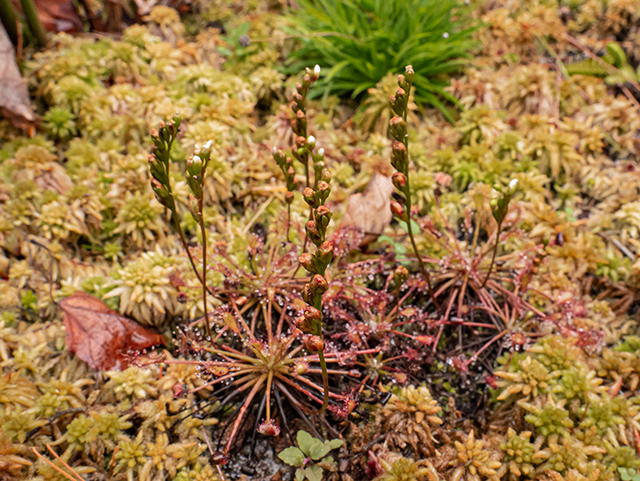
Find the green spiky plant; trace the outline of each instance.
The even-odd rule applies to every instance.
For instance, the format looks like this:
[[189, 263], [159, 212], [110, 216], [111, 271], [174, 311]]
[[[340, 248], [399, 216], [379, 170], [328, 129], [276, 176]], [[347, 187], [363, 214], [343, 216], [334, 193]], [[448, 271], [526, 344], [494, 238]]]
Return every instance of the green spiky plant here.
[[471, 36], [474, 28], [470, 27], [468, 9], [456, 0], [411, 0], [403, 1], [371, 0], [303, 0], [298, 2], [300, 9], [291, 13], [292, 32], [300, 36], [301, 48], [293, 53], [291, 70], [295, 71], [303, 67], [318, 64], [329, 71], [320, 83], [320, 92], [325, 95], [334, 94], [355, 98], [373, 86], [390, 72], [398, 71], [408, 63], [413, 64], [416, 74], [416, 103], [435, 105], [451, 122], [455, 115], [444, 103], [459, 104], [455, 98], [444, 90], [448, 83], [448, 75], [460, 70], [476, 44]]

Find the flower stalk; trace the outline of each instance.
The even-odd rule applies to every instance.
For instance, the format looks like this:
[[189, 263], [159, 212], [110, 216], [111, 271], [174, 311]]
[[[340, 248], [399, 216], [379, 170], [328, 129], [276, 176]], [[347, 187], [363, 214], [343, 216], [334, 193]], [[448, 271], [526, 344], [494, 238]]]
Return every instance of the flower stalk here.
[[310, 280], [304, 287], [302, 291], [302, 296], [307, 305], [303, 313], [296, 321], [296, 327], [304, 333], [309, 335], [305, 344], [309, 351], [318, 353], [322, 374], [324, 391], [323, 404], [317, 413], [322, 414], [327, 409], [329, 398], [329, 391], [327, 365], [324, 355], [325, 348], [323, 339], [322, 296], [328, 289], [328, 282], [325, 275], [326, 269], [333, 258], [334, 248], [331, 242], [326, 240], [327, 227], [332, 217], [332, 213], [325, 204], [331, 190], [329, 183], [331, 179], [331, 175], [324, 165], [324, 149], [319, 149], [314, 153], [315, 139], [311, 136], [306, 142], [306, 148], [313, 162], [315, 176], [314, 187], [306, 187], [303, 192], [303, 196], [311, 211], [311, 219], [305, 224], [306, 236], [316, 247], [315, 253], [303, 253], [299, 259], [300, 263], [312, 276]]
[[401, 195], [399, 201], [393, 200], [390, 206], [393, 215], [406, 223], [409, 237], [423, 275], [426, 281], [431, 299], [435, 306], [439, 307], [433, 290], [429, 273], [418, 250], [413, 231], [411, 219], [411, 193], [408, 152], [409, 152], [407, 121], [408, 106], [411, 88], [416, 74], [410, 64], [405, 70], [405, 74], [398, 75], [398, 88], [395, 94], [390, 97], [390, 107], [395, 115], [389, 122], [389, 133], [393, 141], [391, 163], [396, 171], [392, 177], [393, 185]]
[[171, 149], [180, 130], [181, 118], [176, 115], [172, 120], [166, 123], [162, 120], [158, 130], [153, 129], [151, 137], [154, 145], [151, 153], [148, 157], [150, 172], [152, 177], [151, 184], [152, 189], [158, 202], [171, 212], [174, 224], [184, 248], [187, 253], [191, 266], [202, 286], [205, 327], [208, 338], [212, 339], [208, 315], [206, 294], [207, 296], [206, 275], [207, 264], [206, 243], [206, 231], [204, 223], [203, 208], [203, 190], [205, 171], [211, 156], [211, 144], [210, 140], [202, 149], [197, 148], [193, 155], [187, 162], [186, 180], [191, 191], [188, 204], [190, 212], [201, 228], [203, 246], [202, 263], [202, 274], [199, 273], [182, 229], [170, 180], [170, 159]]
[[509, 184], [508, 188], [504, 192], [500, 185], [493, 186], [500, 194], [499, 198], [492, 199], [490, 203], [492, 210], [492, 214], [497, 224], [495, 243], [494, 243], [491, 261], [487, 274], [481, 287], [485, 286], [491, 274], [494, 265], [503, 223], [508, 211], [509, 204], [517, 188], [518, 180], [514, 178]]

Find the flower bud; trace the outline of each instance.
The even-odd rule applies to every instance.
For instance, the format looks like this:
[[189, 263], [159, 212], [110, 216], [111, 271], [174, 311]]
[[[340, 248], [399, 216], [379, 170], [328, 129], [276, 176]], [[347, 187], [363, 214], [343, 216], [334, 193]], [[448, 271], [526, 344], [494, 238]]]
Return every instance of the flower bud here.
[[310, 334], [314, 332], [313, 330], [313, 326], [312, 322], [303, 315], [295, 319], [294, 324], [297, 329], [306, 334]]
[[314, 256], [309, 253], [305, 253], [300, 256], [299, 261], [302, 266], [309, 272], [313, 274], [317, 272], [316, 265], [315, 267]]
[[187, 160], [187, 169], [189, 173], [193, 176], [199, 176], [201, 173], [203, 165], [202, 159], [197, 155], [195, 155]]
[[324, 182], [329, 183], [331, 180], [331, 173], [327, 170], [325, 170], [322, 175], [322, 179]]
[[297, 136], [295, 140], [295, 143], [298, 148], [304, 147], [306, 143], [306, 139], [305, 138], [301, 136]]
[[310, 187], [306, 187], [303, 191], [303, 197], [305, 201], [309, 206], [314, 207], [317, 203], [315, 195], [315, 192]]
[[328, 197], [331, 191], [330, 185], [325, 181], [320, 181], [318, 185], [318, 192], [322, 203], [323, 202], [328, 198]]
[[301, 105], [304, 100], [303, 96], [301, 94], [302, 90], [302, 86], [300, 84], [300, 89], [296, 92], [293, 93], [292, 98], [294, 104], [292, 108], [296, 114], [298, 111], [301, 107]]
[[405, 208], [398, 202], [394, 200], [394, 201], [391, 202], [390, 206], [392, 214], [402, 220], [404, 219], [405, 215]]
[[407, 180], [406, 175], [400, 172], [397, 172], [392, 175], [392, 182], [395, 188], [403, 193], [407, 185]]
[[192, 215], [197, 222], [200, 223], [202, 218], [202, 213], [200, 212], [200, 208], [198, 200], [195, 198], [193, 194], [189, 194], [189, 209]]
[[320, 75], [321, 71], [321, 67], [319, 65], [315, 65], [313, 72], [313, 76], [314, 80], [318, 80], [317, 79]]
[[[315, 274], [312, 278], [309, 284], [310, 286], [310, 290], [313, 295], [321, 295], [328, 290], [328, 284], [324, 276], [319, 274]], [[321, 316], [317, 319], [321, 321]], [[318, 313], [319, 315], [319, 310]]]
[[395, 169], [401, 172], [405, 172], [407, 167], [407, 153], [406, 146], [401, 142], [397, 141], [392, 144], [392, 156], [391, 163]]
[[[320, 311], [316, 308], [312, 306], [306, 306], [303, 314], [304, 318], [312, 324], [316, 323], [320, 323], [322, 320], [322, 315]], [[324, 279], [321, 275], [317, 275], [313, 277], [318, 277]], [[313, 289], [313, 286], [310, 287]], [[326, 279], [324, 282], [326, 283]], [[312, 282], [313, 284], [313, 279]]]
[[397, 116], [390, 119], [389, 130], [392, 137], [397, 141], [402, 141], [406, 138], [407, 134], [407, 127], [405, 122], [402, 117]]
[[407, 269], [403, 266], [399, 266], [394, 272], [394, 280], [397, 286], [399, 287], [403, 285], [409, 277], [409, 273]]
[[324, 343], [322, 339], [318, 336], [315, 335], [308, 337], [305, 343], [307, 349], [311, 352], [317, 352], [324, 351]]
[[406, 78], [403, 74], [399, 74], [398, 77], [398, 84], [401, 88], [406, 86]]
[[309, 136], [307, 139], [306, 144], [309, 150], [311, 151], [315, 149], [316, 144], [316, 140], [314, 136]]
[[415, 73], [413, 68], [411, 65], [407, 65], [405, 69], [405, 76], [404, 74], [405, 79], [409, 84], [413, 84], [415, 76]]
[[317, 153], [318, 160], [320, 161], [324, 159], [325, 152], [324, 148], [320, 148]]
[[320, 205], [316, 210], [316, 217], [319, 218], [327, 216], [329, 216], [331, 213], [329, 209], [329, 208], [324, 205]]
[[324, 241], [318, 248], [316, 252], [316, 258], [325, 266], [329, 264], [333, 258], [334, 254], [334, 248], [333, 244], [329, 241]]
[[307, 233], [312, 239], [320, 235], [317, 226], [316, 222], [312, 220], [311, 220], [306, 223], [305, 228], [307, 232]]
[[175, 207], [172, 195], [169, 192], [156, 178], [152, 178], [151, 182], [151, 186], [156, 198], [160, 204], [172, 210], [175, 208]]
[[287, 191], [285, 194], [285, 202], [288, 204], [292, 204], [292, 203], [294, 200], [294, 193], [291, 191]]
[[301, 296], [306, 303], [309, 304], [313, 302], [313, 298], [312, 293], [311, 293], [309, 284], [308, 283], [303, 286], [303, 288], [301, 292]]

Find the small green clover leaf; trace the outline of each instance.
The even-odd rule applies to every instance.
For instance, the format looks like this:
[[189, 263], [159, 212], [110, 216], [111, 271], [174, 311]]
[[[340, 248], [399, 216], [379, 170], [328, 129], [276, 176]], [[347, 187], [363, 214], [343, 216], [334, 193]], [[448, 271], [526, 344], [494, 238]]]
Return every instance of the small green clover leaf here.
[[297, 434], [298, 447], [290, 447], [282, 451], [278, 456], [281, 460], [287, 464], [298, 468], [295, 474], [296, 481], [321, 481], [323, 477], [323, 469], [331, 470], [335, 467], [333, 458], [328, 455], [331, 450], [339, 448], [343, 445], [343, 441], [339, 439], [325, 441], [315, 438], [301, 429]]
[[344, 442], [343, 440], [339, 439], [334, 439], [330, 441], [324, 441], [326, 442], [324, 443], [329, 445], [331, 450], [336, 449], [342, 446]]
[[314, 465], [309, 467], [305, 468], [304, 473], [306, 477], [309, 481], [322, 481], [323, 477], [323, 469], [318, 465]]
[[313, 437], [305, 431], [299, 430], [297, 434], [297, 439], [298, 445], [300, 449], [307, 457], [311, 457], [311, 451], [316, 442], [321, 442], [321, 441]]
[[282, 451], [278, 456], [283, 462], [291, 466], [298, 467], [302, 467], [305, 462], [305, 456], [303, 452], [299, 449], [295, 447], [289, 447]]

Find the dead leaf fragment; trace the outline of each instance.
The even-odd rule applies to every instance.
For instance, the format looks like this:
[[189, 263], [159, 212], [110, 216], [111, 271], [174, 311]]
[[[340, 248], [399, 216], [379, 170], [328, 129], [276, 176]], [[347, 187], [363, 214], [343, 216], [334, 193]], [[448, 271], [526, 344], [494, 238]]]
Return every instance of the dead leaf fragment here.
[[[39, 19], [45, 29], [50, 32], [63, 32], [70, 33], [83, 31], [83, 24], [82, 20], [79, 16], [72, 0], [34, 0], [35, 6], [38, 12]], [[22, 13], [23, 11], [20, 0], [12, 0], [12, 3], [16, 10]]]
[[59, 302], [65, 314], [64, 319], [67, 347], [81, 359], [97, 370], [109, 370], [114, 369], [121, 370], [127, 367], [127, 353], [132, 350], [139, 350], [159, 344], [165, 344], [162, 336], [148, 329], [142, 327], [133, 321], [112, 310], [101, 300], [83, 292], [79, 291]]
[[390, 210], [390, 205], [391, 195], [394, 189], [391, 178], [375, 173], [365, 192], [351, 195], [348, 204], [346, 212], [341, 222], [339, 230], [349, 227], [362, 231], [365, 235], [361, 242], [360, 247], [361, 247], [375, 240], [384, 230], [388, 226], [392, 219], [392, 214]]
[[53, 32], [82, 32], [83, 28], [83, 23], [78, 14], [72, 0], [34, 0], [38, 11], [39, 17], [46, 30]]
[[36, 118], [32, 110], [26, 84], [22, 78], [16, 62], [14, 48], [2, 24], [0, 22], [0, 113], [7, 118], [17, 127], [23, 129], [28, 129], [34, 126]]

